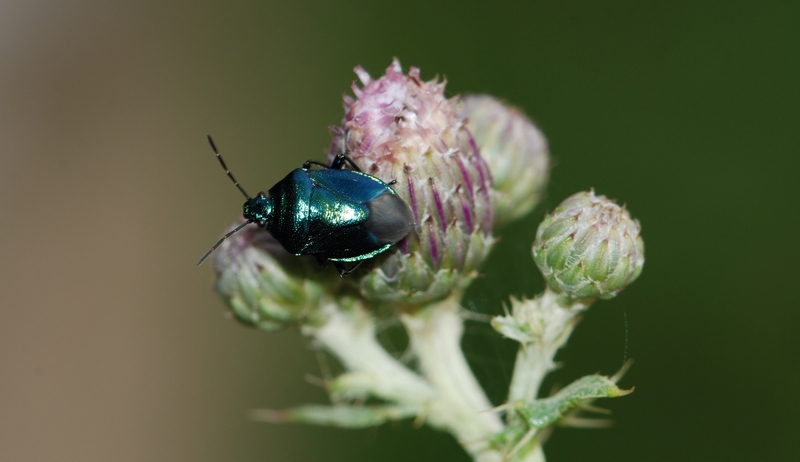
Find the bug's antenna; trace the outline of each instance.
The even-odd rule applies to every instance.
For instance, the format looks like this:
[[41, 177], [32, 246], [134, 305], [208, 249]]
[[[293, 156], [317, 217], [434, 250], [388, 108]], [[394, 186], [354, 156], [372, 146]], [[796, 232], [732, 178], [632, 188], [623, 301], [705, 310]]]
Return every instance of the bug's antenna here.
[[228, 177], [232, 180], [235, 185], [243, 194], [247, 199], [251, 198], [244, 190], [240, 185], [235, 179], [222, 158], [210, 134], [206, 136], [221, 165], [225, 171]]
[[217, 249], [224, 241], [232, 235], [240, 230], [244, 227], [253, 222], [250, 220], [248, 220], [223, 236], [213, 247], [204, 254], [198, 262], [196, 266], [200, 266], [210, 255], [213, 251]]

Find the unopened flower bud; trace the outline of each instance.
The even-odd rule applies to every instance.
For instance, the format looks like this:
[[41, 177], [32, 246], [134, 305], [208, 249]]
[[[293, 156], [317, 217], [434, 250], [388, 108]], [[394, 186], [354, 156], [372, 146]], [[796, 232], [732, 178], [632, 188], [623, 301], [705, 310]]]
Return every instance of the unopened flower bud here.
[[631, 218], [627, 210], [603, 196], [597, 196], [591, 191], [575, 194], [561, 203], [539, 226], [533, 248], [534, 259], [551, 289], [558, 293], [562, 293], [569, 299], [612, 298], [640, 275], [644, 261], [644, 249], [639, 222]]
[[216, 286], [220, 295], [228, 304], [234, 317], [245, 324], [252, 325], [268, 331], [277, 330], [292, 324], [303, 322], [321, 322], [319, 309], [330, 290], [341, 279], [331, 268], [320, 268], [313, 259], [295, 257], [289, 253], [266, 231], [252, 224], [224, 241], [213, 257], [214, 267], [217, 274]]
[[334, 136], [330, 157], [347, 152], [363, 171], [388, 183], [410, 205], [415, 221], [414, 229], [391, 251], [378, 257], [371, 270], [356, 276], [363, 296], [370, 300], [400, 302], [414, 305], [442, 298], [454, 289], [463, 289], [469, 283], [494, 242], [491, 233], [493, 216], [491, 175], [452, 101], [445, 98], [443, 82], [421, 80], [419, 69], [412, 67], [407, 76], [396, 59], [381, 78], [374, 79], [361, 67], [355, 70], [363, 86], [352, 85], [356, 98], [345, 97], [345, 115], [342, 126], [333, 129]]
[[549, 175], [549, 154], [547, 141], [542, 133], [523, 112], [487, 95], [466, 95], [461, 98], [459, 106], [459, 116], [463, 118], [492, 174], [494, 185], [495, 205], [494, 226], [498, 228], [526, 215], [540, 202]]

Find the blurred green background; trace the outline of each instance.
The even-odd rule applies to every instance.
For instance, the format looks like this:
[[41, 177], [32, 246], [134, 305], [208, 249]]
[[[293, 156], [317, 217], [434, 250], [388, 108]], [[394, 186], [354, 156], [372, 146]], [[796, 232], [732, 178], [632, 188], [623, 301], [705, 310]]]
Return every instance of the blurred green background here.
[[[0, 1], [0, 218], [2, 222], [0, 280], [0, 461], [409, 461], [468, 461], [452, 437], [404, 422], [365, 431], [250, 423], [247, 409], [327, 402], [325, 394], [304, 379], [321, 373], [314, 353], [295, 329], [267, 335], [225, 320], [223, 305], [211, 291], [211, 268], [193, 265], [240, 211], [242, 198], [220, 170], [204, 138], [210, 131], [240, 181], [251, 191], [270, 186], [307, 158], [323, 159], [330, 139], [326, 128], [342, 119], [341, 94], [348, 92], [358, 63], [378, 77], [396, 55], [406, 67], [419, 66], [425, 80], [446, 75], [448, 95], [486, 91], [526, 110], [548, 135], [555, 164], [546, 201], [531, 217], [509, 228], [469, 298], [468, 309], [495, 314], [508, 294], [535, 294], [544, 286], [528, 255], [535, 228], [544, 213], [574, 192], [590, 188], [625, 203], [643, 226], [647, 260], [642, 277], [616, 299], [594, 305], [558, 357], [564, 364], [545, 386], [561, 385], [588, 373], [613, 374], [621, 365], [626, 339], [623, 311], [628, 317], [628, 355], [637, 361], [620, 385], [637, 387], [633, 395], [599, 404], [612, 409], [616, 425], [609, 430], [557, 429], [544, 448], [549, 460], [706, 461], [796, 460], [800, 451], [797, 398], [800, 312], [793, 286], [798, 277], [798, 162], [800, 2], [419, 2], [182, 2]], [[470, 324], [464, 346], [493, 399], [503, 400], [515, 348], [479, 324]]]

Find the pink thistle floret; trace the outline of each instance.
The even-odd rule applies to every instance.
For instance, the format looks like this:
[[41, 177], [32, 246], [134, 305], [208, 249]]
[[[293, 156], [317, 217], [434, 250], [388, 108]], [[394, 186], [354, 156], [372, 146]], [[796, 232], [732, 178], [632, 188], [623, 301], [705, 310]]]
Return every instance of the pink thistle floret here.
[[493, 214], [491, 174], [452, 100], [444, 96], [445, 82], [421, 80], [419, 69], [412, 67], [406, 75], [395, 59], [382, 78], [374, 79], [361, 67], [354, 69], [362, 85], [352, 84], [353, 98], [344, 96], [345, 116], [341, 127], [334, 127], [330, 158], [346, 151], [364, 171], [388, 183], [394, 180], [393, 188], [411, 207], [416, 223], [415, 228], [398, 247], [398, 251], [379, 258], [379, 264], [360, 279], [361, 293], [369, 298], [420, 303], [445, 296], [453, 289], [466, 287], [494, 241], [491, 235]]

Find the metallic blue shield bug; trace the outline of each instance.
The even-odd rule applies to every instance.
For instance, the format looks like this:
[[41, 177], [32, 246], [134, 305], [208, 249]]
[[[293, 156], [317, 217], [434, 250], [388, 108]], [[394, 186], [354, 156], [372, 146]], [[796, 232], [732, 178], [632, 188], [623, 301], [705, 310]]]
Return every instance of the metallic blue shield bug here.
[[[244, 223], [221, 238], [198, 262], [198, 267], [225, 239], [252, 222], [267, 230], [291, 254], [315, 256], [323, 267], [330, 260], [341, 276], [349, 274], [364, 261], [385, 251], [406, 236], [414, 226], [414, 217], [407, 203], [396, 194], [391, 185], [363, 172], [347, 154], [337, 156], [331, 165], [309, 160], [300, 168], [294, 170], [265, 193], [250, 197], [237, 182], [224, 162], [212, 139], [208, 135], [208, 140], [226, 174], [247, 199], [243, 207]], [[342, 262], [355, 262], [348, 269]], [[354, 170], [345, 169], [345, 164], [350, 165]], [[322, 167], [315, 170], [312, 166]]]

